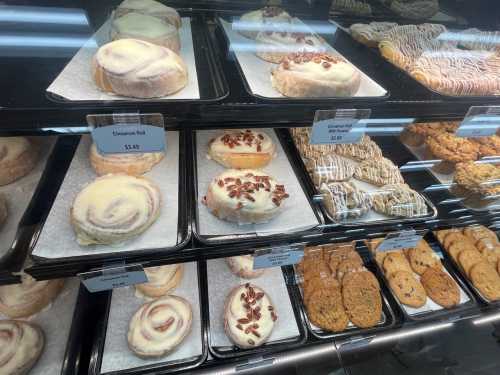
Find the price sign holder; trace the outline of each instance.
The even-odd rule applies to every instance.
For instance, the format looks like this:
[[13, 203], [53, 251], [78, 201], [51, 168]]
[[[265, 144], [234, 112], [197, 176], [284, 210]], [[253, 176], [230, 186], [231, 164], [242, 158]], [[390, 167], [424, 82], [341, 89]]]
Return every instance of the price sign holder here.
[[316, 111], [312, 129], [310, 144], [346, 144], [359, 143], [365, 132], [366, 125], [366, 121], [369, 117], [371, 113], [371, 109], [339, 109], [335, 110], [320, 110]]
[[127, 265], [121, 264], [100, 269], [78, 274], [78, 275], [87, 289], [92, 293], [138, 284], [148, 282], [147, 277], [141, 264], [131, 264]]
[[500, 126], [500, 106], [471, 106], [456, 132], [456, 136], [470, 138], [491, 136], [495, 134]]
[[304, 246], [300, 245], [286, 245], [284, 246], [280, 246], [263, 249], [259, 249], [254, 252], [254, 262], [253, 266], [254, 270], [265, 268], [278, 267], [296, 264], [304, 257]]
[[377, 251], [382, 251], [382, 252], [407, 248], [412, 248], [416, 247], [417, 243], [422, 239], [423, 235], [418, 233], [414, 229], [410, 229], [397, 232], [393, 232], [388, 234], [385, 239], [381, 242], [377, 248]]
[[99, 152], [103, 154], [112, 153], [137, 153], [160, 152], [165, 150], [165, 139], [164, 122], [162, 114], [158, 113], [149, 114], [127, 113], [116, 113], [114, 114], [92, 115], [87, 115], [87, 121], [90, 127], [93, 140], [96, 145]]

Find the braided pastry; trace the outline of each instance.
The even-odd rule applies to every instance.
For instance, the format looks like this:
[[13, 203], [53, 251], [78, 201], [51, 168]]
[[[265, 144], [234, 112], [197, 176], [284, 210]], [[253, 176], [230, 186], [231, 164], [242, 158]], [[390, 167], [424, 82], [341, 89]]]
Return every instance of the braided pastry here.
[[132, 318], [129, 325], [129, 330], [127, 335], [129, 347], [135, 354], [142, 358], [159, 357], [164, 356], [174, 350], [185, 338], [190, 333], [192, 322], [192, 311], [189, 302], [182, 298], [174, 295], [169, 295], [142, 305], [137, 311]]
[[0, 320], [0, 374], [5, 375], [22, 375], [27, 374], [34, 365], [40, 356], [44, 347], [45, 340], [43, 332], [41, 328], [32, 323], [22, 321], [10, 320]]
[[155, 17], [178, 28], [181, 28], [181, 18], [176, 10], [161, 3], [153, 0], [124, 0], [116, 9], [114, 15], [116, 17], [121, 17], [130, 13], [137, 13], [150, 16]]
[[38, 158], [37, 150], [28, 138], [22, 137], [2, 137], [0, 140], [0, 186], [7, 185], [28, 174], [36, 165]]
[[71, 223], [75, 231], [78, 243], [82, 245], [119, 243], [137, 236], [142, 233], [154, 223], [160, 214], [161, 195], [158, 187], [150, 180], [143, 177], [136, 177], [119, 174], [115, 175], [109, 174], [98, 178], [81, 190], [75, 198], [71, 210]]
[[181, 280], [183, 275], [183, 271], [184, 267], [183, 264], [172, 264], [163, 266], [144, 268], [148, 281], [147, 283], [139, 284], [134, 285], [138, 291], [147, 297], [157, 298], [167, 294], [177, 287]]
[[92, 75], [98, 88], [107, 92], [112, 92], [119, 95], [138, 98], [148, 98], [161, 97], [175, 93], [186, 86], [188, 78], [187, 68], [182, 58], [170, 49], [141, 40], [129, 39], [121, 39], [106, 44], [99, 48], [92, 62]]
[[51, 303], [55, 299], [62, 289], [64, 285], [64, 279], [55, 279], [51, 280], [37, 281], [28, 275], [22, 275], [22, 283], [0, 286], [0, 312], [11, 318], [26, 318], [38, 312]]
[[164, 152], [144, 153], [127, 153], [105, 154], [99, 153], [95, 144], [92, 144], [89, 154], [89, 158], [92, 166], [98, 176], [115, 173], [123, 173], [128, 175], [139, 176], [149, 171], [164, 158]]

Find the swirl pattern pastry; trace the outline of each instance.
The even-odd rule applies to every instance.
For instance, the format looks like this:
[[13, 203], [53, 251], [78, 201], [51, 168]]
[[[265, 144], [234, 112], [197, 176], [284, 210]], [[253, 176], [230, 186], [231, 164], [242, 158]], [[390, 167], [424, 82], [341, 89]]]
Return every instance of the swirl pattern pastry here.
[[153, 0], [124, 0], [117, 8], [114, 13], [115, 17], [121, 17], [129, 13], [137, 13], [155, 17], [165, 22], [173, 25], [177, 28], [181, 28], [181, 18], [175, 9]]
[[314, 165], [307, 167], [308, 161], [306, 161], [306, 168], [312, 170], [312, 176], [315, 186], [319, 186], [323, 183], [343, 181], [350, 179], [354, 175], [355, 166], [353, 162], [347, 159], [334, 155], [325, 155], [315, 159], [309, 159], [309, 163], [313, 163]]
[[145, 98], [163, 97], [174, 93], [186, 86], [188, 77], [187, 68], [182, 58], [170, 49], [141, 40], [131, 39], [121, 39], [106, 44], [99, 49], [93, 59], [92, 66], [92, 74], [96, 84], [101, 90], [128, 97]]
[[292, 23], [292, 17], [284, 10], [278, 7], [269, 6], [264, 8], [246, 13], [242, 15], [239, 21], [239, 30], [237, 30], [240, 34], [251, 39], [255, 39], [259, 32], [264, 31], [271, 31], [275, 30], [279, 31], [283, 28], [284, 24], [288, 24]]
[[35, 324], [22, 321], [10, 320], [0, 320], [0, 373], [3, 375], [20, 375], [27, 374], [34, 365], [40, 356], [44, 347], [45, 341], [43, 331]]
[[144, 268], [148, 281], [147, 283], [139, 284], [135, 285], [137, 291], [148, 297], [157, 298], [162, 296], [172, 291], [180, 282], [182, 278], [184, 268], [183, 264], [173, 264], [163, 266]]
[[369, 193], [363, 191], [357, 188], [351, 182], [337, 182], [327, 184], [323, 183], [320, 187], [320, 192], [323, 196], [323, 202], [328, 212], [333, 219], [337, 221], [345, 220], [349, 218], [357, 218], [363, 216], [369, 212], [372, 207], [373, 203], [372, 199]]
[[192, 324], [192, 310], [189, 302], [182, 298], [174, 295], [169, 295], [142, 305], [133, 316], [129, 324], [128, 339], [129, 348], [137, 355], [144, 358], [157, 357], [164, 356], [174, 350], [185, 338], [189, 334]]
[[248, 168], [261, 168], [267, 165], [276, 154], [276, 148], [271, 138], [264, 132], [247, 129], [245, 130], [237, 130], [227, 131], [210, 141], [208, 147], [208, 156], [220, 164], [227, 168], [245, 169]]
[[325, 52], [325, 47], [323, 42], [320, 38], [310, 34], [281, 31], [265, 31], [258, 34], [256, 38], [256, 55], [263, 60], [273, 63], [278, 63], [290, 53], [303, 52]]
[[226, 334], [236, 346], [244, 349], [249, 348], [254, 348], [263, 345], [268, 339], [271, 334], [276, 322], [278, 318], [275, 308], [270, 298], [265, 291], [258, 287], [248, 283], [234, 288], [226, 298], [224, 313], [224, 326]]
[[390, 184], [404, 183], [404, 180], [398, 167], [390, 160], [382, 157], [382, 158], [369, 159], [364, 161], [358, 165], [354, 173], [355, 178], [379, 186]]
[[267, 222], [277, 215], [282, 207], [283, 201], [289, 197], [284, 185], [280, 185], [274, 178], [261, 171], [248, 169], [242, 170], [229, 169], [218, 176], [210, 183], [204, 202], [211, 213], [221, 219], [242, 224], [253, 223], [262, 223]]
[[377, 212], [391, 216], [398, 217], [404, 217], [408, 218], [422, 216], [426, 215], [428, 212], [427, 206], [424, 199], [415, 191], [405, 184], [391, 184], [383, 186], [381, 190], [376, 193], [374, 197], [374, 208]]
[[40, 311], [48, 305], [55, 299], [62, 289], [64, 285], [64, 279], [58, 279], [37, 281], [27, 274], [23, 274], [21, 283], [0, 286], [0, 312], [11, 318], [26, 318]]
[[301, 52], [288, 55], [283, 58], [278, 67], [271, 70], [271, 82], [273, 87], [283, 95], [289, 97], [321, 97], [352, 96], [358, 91], [361, 80], [361, 74], [356, 68], [341, 57], [325, 53], [319, 53]]
[[38, 154], [37, 149], [27, 137], [0, 137], [0, 186], [7, 185], [28, 174], [36, 165], [38, 158]]
[[164, 158], [164, 152], [144, 153], [127, 153], [105, 154], [99, 153], [95, 144], [92, 144], [89, 154], [91, 164], [98, 176], [102, 176], [108, 174], [119, 173], [123, 173], [128, 175], [139, 176], [149, 171]]
[[254, 260], [252, 255], [243, 255], [241, 256], [237, 256], [225, 258], [228, 265], [232, 273], [239, 277], [247, 279], [251, 279], [260, 277], [265, 273], [265, 269], [253, 269]]
[[71, 210], [71, 222], [77, 236], [77, 242], [81, 245], [120, 243], [137, 236], [142, 233], [154, 223], [160, 214], [161, 196], [159, 188], [150, 180], [143, 177], [136, 177], [118, 174], [114, 175], [110, 174], [98, 178], [81, 190], [75, 198]]
[[394, 27], [399, 25], [397, 23], [389, 22], [372, 22], [368, 24], [357, 23], [350, 26], [350, 32], [353, 38], [358, 41], [370, 47], [377, 47], [379, 42], [382, 40], [386, 32], [390, 30]]

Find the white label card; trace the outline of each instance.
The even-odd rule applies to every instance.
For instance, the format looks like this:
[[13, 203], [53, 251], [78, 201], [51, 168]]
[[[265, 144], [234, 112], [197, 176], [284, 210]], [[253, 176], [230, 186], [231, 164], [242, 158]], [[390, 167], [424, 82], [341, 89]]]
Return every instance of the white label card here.
[[491, 136], [494, 135], [500, 126], [500, 116], [497, 115], [483, 114], [467, 117], [463, 120], [456, 132], [457, 137], [465, 137], [470, 138]]
[[142, 265], [138, 264], [124, 266], [105, 268], [105, 269], [83, 273], [80, 273], [79, 276], [87, 289], [92, 293], [143, 283], [148, 282], [147, 277], [143, 269]]
[[275, 247], [270, 249], [266, 249], [256, 250], [254, 253], [254, 261], [253, 266], [254, 270], [259, 269], [266, 268], [277, 267], [296, 264], [303, 258], [304, 254], [304, 246], [293, 245], [295, 246], [285, 246]]
[[416, 247], [417, 243], [422, 239], [422, 235], [418, 234], [415, 230], [405, 230], [405, 231], [389, 233], [379, 246], [377, 247], [377, 251], [385, 251]]
[[96, 145], [99, 152], [103, 154], [112, 153], [143, 153], [160, 152], [165, 150], [165, 132], [163, 127], [139, 124], [116, 124], [112, 125], [97, 127], [92, 130], [92, 138]]
[[359, 143], [364, 133], [364, 124], [360, 122], [360, 119], [354, 118], [333, 118], [316, 121], [313, 124], [310, 144], [346, 144]]

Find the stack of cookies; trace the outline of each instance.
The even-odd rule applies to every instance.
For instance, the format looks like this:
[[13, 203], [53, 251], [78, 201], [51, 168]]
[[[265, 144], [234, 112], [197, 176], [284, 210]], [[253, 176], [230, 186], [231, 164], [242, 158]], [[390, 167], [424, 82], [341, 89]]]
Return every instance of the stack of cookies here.
[[497, 236], [494, 232], [483, 226], [479, 225], [459, 229], [441, 230], [434, 233], [442, 245], [464, 274], [485, 298], [491, 301], [500, 300], [500, 244]]
[[382, 313], [382, 302], [378, 280], [371, 272], [364, 267], [362, 259], [355, 250], [353, 242], [311, 247], [306, 248], [304, 259], [295, 267], [300, 279], [302, 294], [308, 317], [312, 324], [326, 331], [339, 332], [346, 330], [350, 322], [358, 328], [369, 328], [375, 326], [381, 321]]
[[452, 308], [456, 306], [460, 303], [460, 290], [458, 286], [451, 276], [444, 270], [441, 261], [425, 240], [421, 240], [416, 247], [402, 250], [395, 250], [386, 252], [378, 251], [376, 249], [381, 240], [375, 240], [368, 244], [370, 248], [375, 254], [376, 262], [388, 281], [389, 286], [396, 297], [402, 304], [414, 308], [421, 308], [428, 303], [427, 298], [429, 298], [438, 305], [444, 308]]
[[317, 189], [323, 196], [323, 204], [331, 219], [335, 221], [343, 221], [363, 217], [373, 211], [385, 216], [410, 218], [424, 216], [428, 213], [427, 205], [421, 195], [406, 185], [403, 177], [398, 167], [390, 160], [384, 157], [379, 146], [367, 136], [363, 136], [358, 144], [340, 144], [314, 145], [310, 144], [310, 128], [294, 128], [291, 132], [294, 142]]

